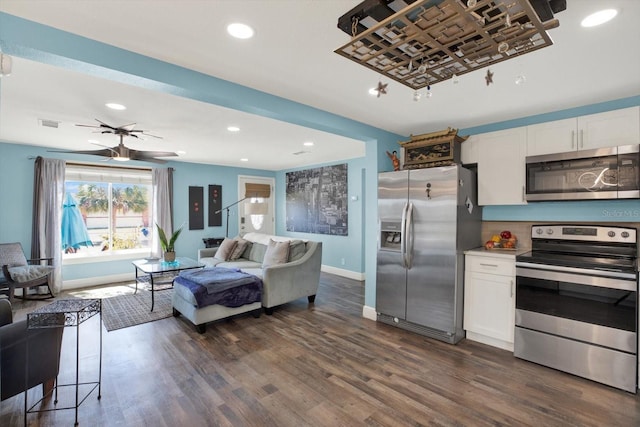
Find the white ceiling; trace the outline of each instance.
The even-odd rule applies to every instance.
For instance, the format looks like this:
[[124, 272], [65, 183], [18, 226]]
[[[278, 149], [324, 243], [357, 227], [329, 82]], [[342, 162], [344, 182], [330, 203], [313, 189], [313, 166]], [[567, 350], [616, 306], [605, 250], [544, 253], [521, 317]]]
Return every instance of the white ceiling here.
[[[419, 134], [452, 127], [465, 128], [611, 100], [640, 95], [640, 0], [567, 0], [567, 10], [556, 15], [561, 27], [549, 31], [555, 45], [491, 67], [494, 84], [485, 86], [485, 69], [461, 76], [458, 85], [448, 81], [432, 86], [433, 97], [414, 102], [412, 89], [388, 80], [388, 93], [378, 98], [367, 93], [381, 79], [377, 74], [332, 52], [350, 39], [336, 27], [338, 18], [362, 0], [192, 0], [170, 1], [146, 0], [1, 0], [0, 11], [263, 91], [402, 135]], [[15, 57], [12, 75], [1, 80], [0, 119], [0, 140], [67, 149], [101, 149], [86, 141], [92, 138], [109, 147], [117, 144], [116, 136], [92, 134], [89, 129], [73, 125], [94, 123], [95, 117], [116, 126], [132, 123], [164, 139], [124, 140], [127, 146], [137, 149], [184, 151], [179, 160], [271, 170], [279, 170], [364, 156], [363, 142], [295, 125], [179, 97], [130, 86]], [[578, 22], [589, 13], [609, 6], [621, 11], [613, 22], [591, 29], [582, 29]], [[231, 39], [225, 32], [226, 24], [239, 20], [255, 27], [256, 37], [243, 41]], [[104, 103], [115, 100], [128, 106], [124, 113], [104, 109]], [[37, 123], [40, 118], [61, 121], [59, 129], [43, 128]], [[241, 132], [232, 135], [225, 130], [230, 123], [240, 126]], [[523, 73], [527, 80], [523, 86], [513, 83], [517, 75]], [[310, 140], [316, 144], [310, 150], [301, 144]]]

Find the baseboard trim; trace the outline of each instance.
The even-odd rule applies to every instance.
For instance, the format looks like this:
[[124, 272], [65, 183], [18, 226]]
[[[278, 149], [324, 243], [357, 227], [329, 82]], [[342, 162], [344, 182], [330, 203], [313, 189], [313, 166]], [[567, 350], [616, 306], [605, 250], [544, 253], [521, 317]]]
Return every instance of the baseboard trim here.
[[[133, 273], [123, 273], [115, 275], [92, 277], [70, 280], [63, 280], [63, 286], [64, 290], [81, 288], [119, 282], [133, 280], [135, 279], [135, 274]], [[351, 271], [330, 266], [322, 265], [321, 271], [328, 273], [355, 280], [361, 281], [365, 281], [365, 274]]]
[[365, 274], [343, 269], [338, 268], [331, 266], [325, 265], [321, 265], [321, 271], [324, 272], [337, 275], [343, 277], [359, 281], [365, 281]]
[[367, 305], [363, 306], [363, 312], [362, 316], [367, 319], [375, 321], [377, 321], [377, 312], [375, 308], [374, 307], [366, 306]]
[[107, 284], [135, 280], [135, 275], [132, 271], [132, 273], [124, 273], [113, 275], [94, 277], [85, 278], [72, 280], [64, 280], [63, 283], [62, 289], [65, 290], [75, 289], [89, 287]]

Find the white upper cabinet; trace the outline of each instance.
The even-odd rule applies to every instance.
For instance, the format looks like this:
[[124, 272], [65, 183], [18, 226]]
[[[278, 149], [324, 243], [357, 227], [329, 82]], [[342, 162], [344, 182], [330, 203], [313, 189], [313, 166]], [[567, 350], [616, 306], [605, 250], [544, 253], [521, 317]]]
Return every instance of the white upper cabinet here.
[[527, 126], [527, 146], [526, 155], [531, 156], [615, 146], [624, 145], [640, 144], [640, 106], [636, 106], [568, 119], [543, 123]]
[[589, 149], [625, 145], [640, 144], [640, 106], [610, 111], [607, 112], [578, 117], [579, 149]]
[[525, 161], [527, 132], [525, 126], [506, 130], [475, 135], [478, 155], [478, 205], [511, 205], [526, 204], [525, 193]]
[[465, 165], [474, 164], [478, 164], [478, 139], [479, 139], [477, 135], [471, 135], [467, 140], [461, 143], [461, 162]]

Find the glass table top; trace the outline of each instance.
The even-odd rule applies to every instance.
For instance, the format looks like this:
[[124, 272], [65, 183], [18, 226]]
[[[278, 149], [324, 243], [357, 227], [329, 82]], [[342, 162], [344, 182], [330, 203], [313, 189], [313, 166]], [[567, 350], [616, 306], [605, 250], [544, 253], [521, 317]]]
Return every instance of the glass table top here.
[[205, 265], [187, 257], [176, 257], [176, 260], [172, 262], [165, 262], [164, 260], [157, 258], [147, 258], [133, 261], [134, 266], [141, 271], [148, 274], [169, 272], [195, 268], [201, 268]]

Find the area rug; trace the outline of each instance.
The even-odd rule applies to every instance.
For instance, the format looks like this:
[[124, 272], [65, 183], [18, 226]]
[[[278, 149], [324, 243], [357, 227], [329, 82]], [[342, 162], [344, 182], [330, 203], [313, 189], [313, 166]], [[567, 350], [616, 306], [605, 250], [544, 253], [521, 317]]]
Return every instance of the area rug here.
[[146, 290], [139, 289], [136, 294], [132, 294], [120, 295], [108, 298], [102, 299], [102, 317], [103, 323], [107, 331], [111, 331], [158, 320], [172, 316], [171, 290], [167, 290], [155, 292], [155, 301], [153, 313], [150, 311], [151, 305], [151, 292]]

